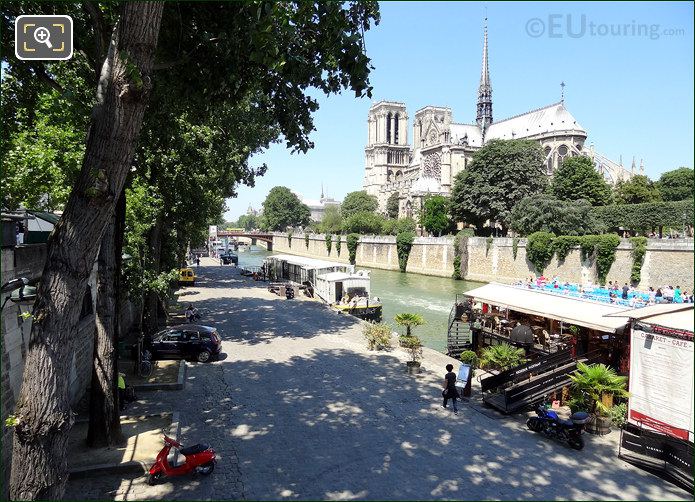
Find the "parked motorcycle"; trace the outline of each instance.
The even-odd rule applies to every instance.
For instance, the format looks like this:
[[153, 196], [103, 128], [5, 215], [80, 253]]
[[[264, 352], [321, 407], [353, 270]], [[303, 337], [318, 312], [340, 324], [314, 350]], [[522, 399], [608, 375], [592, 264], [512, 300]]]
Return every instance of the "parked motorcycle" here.
[[584, 426], [589, 419], [589, 414], [584, 412], [577, 412], [571, 415], [569, 420], [560, 419], [555, 411], [548, 409], [543, 405], [539, 405], [536, 411], [537, 417], [532, 417], [527, 420], [527, 425], [529, 429], [535, 432], [542, 433], [550, 437], [563, 441], [567, 441], [570, 447], [577, 450], [581, 450], [584, 446], [584, 441], [582, 437]]
[[[205, 444], [199, 444], [189, 447], [183, 447], [180, 443], [165, 435], [164, 438], [164, 446], [157, 456], [155, 462], [149, 470], [148, 484], [152, 485], [156, 484], [163, 476], [177, 476], [187, 474], [194, 471], [203, 475], [210, 475], [214, 470], [216, 459], [214, 449]], [[181, 454], [185, 457], [185, 462], [175, 466], [170, 464], [168, 460], [168, 456], [172, 447], [177, 448]]]

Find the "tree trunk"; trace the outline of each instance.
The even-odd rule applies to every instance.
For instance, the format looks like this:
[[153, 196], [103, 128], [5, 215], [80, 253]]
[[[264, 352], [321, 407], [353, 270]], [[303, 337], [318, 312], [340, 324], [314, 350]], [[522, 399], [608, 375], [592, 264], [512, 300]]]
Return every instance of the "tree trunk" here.
[[70, 362], [77, 345], [77, 329], [83, 296], [86, 291], [88, 279], [96, 258], [102, 233], [109, 221], [131, 165], [136, 142], [140, 131], [151, 87], [151, 74], [163, 8], [162, 2], [130, 2], [123, 4], [120, 18], [114, 32], [97, 88], [97, 102], [91, 120], [82, 169], [61, 218], [55, 226], [48, 245], [47, 257], [34, 306], [31, 338], [25, 365], [21, 390], [15, 411], [19, 421], [14, 431], [10, 489], [10, 498], [14, 500], [58, 499], [63, 496], [67, 479], [66, 451], [68, 436], [73, 420], [69, 399]]
[[87, 444], [92, 447], [111, 446], [118, 444], [122, 439], [121, 435], [118, 388], [117, 348], [119, 331], [118, 287], [120, 270], [117, 266], [116, 258], [118, 251], [116, 244], [116, 220], [119, 207], [126, 201], [122, 191], [115, 212], [102, 237], [98, 258], [97, 298], [93, 366], [90, 394], [89, 425], [87, 436]]

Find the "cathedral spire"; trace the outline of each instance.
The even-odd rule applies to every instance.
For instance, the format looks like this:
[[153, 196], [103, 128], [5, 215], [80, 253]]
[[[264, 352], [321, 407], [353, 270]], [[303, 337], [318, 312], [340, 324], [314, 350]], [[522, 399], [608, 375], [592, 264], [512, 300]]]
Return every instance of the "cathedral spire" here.
[[478, 93], [476, 123], [483, 129], [483, 137], [487, 128], [493, 122], [492, 111], [492, 93], [488, 63], [488, 46], [487, 23], [487, 18], [486, 16], [484, 28], [484, 39], [481, 74], [480, 83]]

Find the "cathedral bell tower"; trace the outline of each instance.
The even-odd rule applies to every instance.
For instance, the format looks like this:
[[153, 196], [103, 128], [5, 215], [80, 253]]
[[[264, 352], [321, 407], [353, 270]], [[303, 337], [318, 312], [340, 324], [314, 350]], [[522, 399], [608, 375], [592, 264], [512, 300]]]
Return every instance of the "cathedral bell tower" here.
[[493, 123], [492, 106], [492, 91], [489, 73], [488, 62], [488, 45], [487, 22], [487, 18], [485, 18], [484, 39], [481, 74], [480, 82], [478, 92], [476, 122], [481, 128], [484, 139], [487, 128]]
[[410, 146], [408, 142], [407, 117], [405, 104], [397, 102], [381, 101], [371, 106], [368, 117], [368, 140], [365, 149], [365, 176], [363, 186], [367, 193], [377, 197], [381, 211], [385, 210], [386, 200], [392, 191], [397, 191], [397, 182], [401, 181], [410, 161]]

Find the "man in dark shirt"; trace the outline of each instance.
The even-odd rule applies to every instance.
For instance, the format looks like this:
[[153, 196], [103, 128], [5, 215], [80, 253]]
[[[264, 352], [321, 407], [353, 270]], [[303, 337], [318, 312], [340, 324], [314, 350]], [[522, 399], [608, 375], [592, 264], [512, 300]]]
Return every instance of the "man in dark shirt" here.
[[446, 367], [447, 372], [443, 384], [444, 389], [442, 393], [443, 399], [443, 403], [442, 407], [447, 408], [448, 399], [452, 399], [454, 412], [456, 414], [458, 413], [456, 400], [459, 396], [455, 385], [457, 377], [455, 373], [453, 373], [453, 365], [449, 363]]
[[626, 300], [628, 299], [629, 287], [627, 283], [625, 283], [622, 289], [622, 298]]

